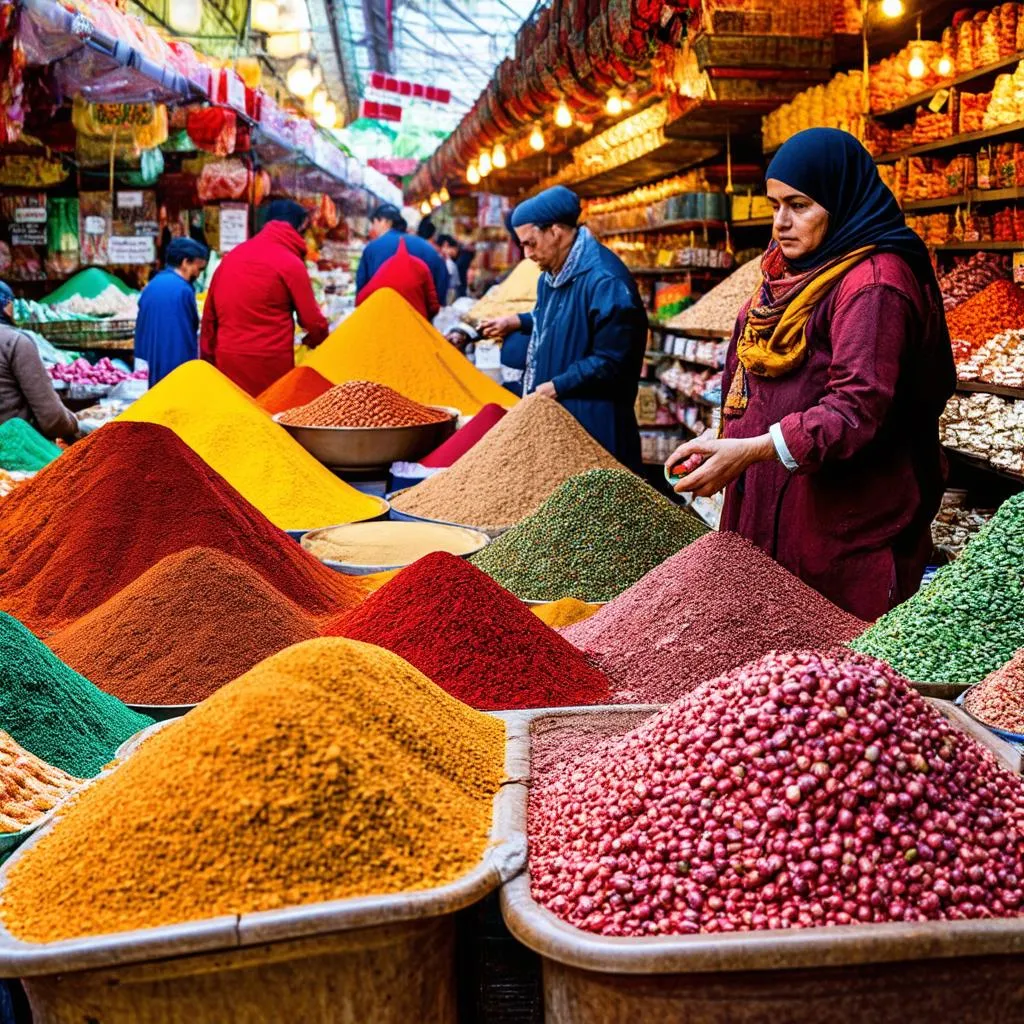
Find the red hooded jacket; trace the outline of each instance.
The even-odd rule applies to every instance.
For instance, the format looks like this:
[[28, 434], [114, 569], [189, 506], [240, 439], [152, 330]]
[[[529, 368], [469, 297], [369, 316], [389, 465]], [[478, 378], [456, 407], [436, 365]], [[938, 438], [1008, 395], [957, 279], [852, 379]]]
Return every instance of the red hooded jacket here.
[[384, 262], [370, 280], [358, 293], [356, 302], [359, 306], [373, 293], [382, 288], [390, 288], [399, 294], [428, 321], [433, 319], [441, 308], [431, 272], [424, 261], [410, 254], [404, 238], [399, 241], [397, 251]]
[[315, 299], [304, 261], [306, 250], [304, 238], [288, 223], [272, 220], [257, 235], [228, 252], [214, 274], [205, 302], [200, 339], [200, 355], [253, 397], [294, 367], [294, 313], [306, 333], [305, 343], [312, 348], [321, 343], [329, 334], [329, 325]]

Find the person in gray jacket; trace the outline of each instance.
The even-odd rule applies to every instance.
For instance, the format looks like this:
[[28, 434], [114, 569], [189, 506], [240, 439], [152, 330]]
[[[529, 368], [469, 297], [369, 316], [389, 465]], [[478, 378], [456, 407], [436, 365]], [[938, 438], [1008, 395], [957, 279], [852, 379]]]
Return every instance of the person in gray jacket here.
[[29, 337], [13, 325], [14, 295], [7, 283], [0, 282], [0, 424], [16, 417], [27, 421], [46, 438], [72, 440], [80, 434], [78, 421], [59, 399], [35, 345]]

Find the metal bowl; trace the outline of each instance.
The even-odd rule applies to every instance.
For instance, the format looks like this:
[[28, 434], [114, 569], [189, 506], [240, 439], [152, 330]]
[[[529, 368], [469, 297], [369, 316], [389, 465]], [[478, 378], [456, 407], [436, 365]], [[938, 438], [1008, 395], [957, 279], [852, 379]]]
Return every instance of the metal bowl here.
[[[352, 522], [373, 522], [388, 519], [391, 511], [389, 502], [383, 498], [372, 495], [363, 495], [378, 502], [379, 511], [374, 515], [355, 520]], [[327, 524], [319, 526], [296, 529], [286, 529], [283, 531], [296, 541], [301, 541], [302, 537], [315, 530], [326, 529], [336, 526], [349, 525], [347, 522], [338, 524]]]
[[[488, 529], [470, 524], [466, 524], [429, 518], [399, 511], [391, 504], [389, 516], [391, 520], [408, 522], [433, 524], [460, 527], [460, 528], [478, 531], [486, 535], [493, 540], [508, 531], [511, 527]], [[389, 503], [395, 498], [412, 489], [411, 487], [388, 493], [387, 498]]]
[[396, 461], [414, 462], [440, 445], [454, 432], [458, 414], [457, 410], [444, 407], [430, 406], [447, 414], [446, 418], [436, 423], [403, 427], [324, 427], [292, 426], [280, 421], [281, 412], [272, 418], [318, 461], [332, 470], [355, 471], [386, 468]]
[[[303, 548], [331, 569], [349, 575], [367, 575], [405, 568], [410, 562], [385, 565], [373, 565], [358, 563], [342, 562], [320, 557], [312, 550], [311, 543], [324, 534], [344, 532], [351, 534], [351, 544], [357, 545], [361, 523], [356, 523], [312, 531], [303, 536], [301, 543]], [[471, 549], [455, 557], [467, 558], [484, 549], [491, 540], [486, 533], [471, 528], [442, 524], [428, 524], [436, 527], [444, 535], [462, 534], [471, 545]], [[386, 524], [400, 533], [407, 524], [400, 522], [393, 522]]]

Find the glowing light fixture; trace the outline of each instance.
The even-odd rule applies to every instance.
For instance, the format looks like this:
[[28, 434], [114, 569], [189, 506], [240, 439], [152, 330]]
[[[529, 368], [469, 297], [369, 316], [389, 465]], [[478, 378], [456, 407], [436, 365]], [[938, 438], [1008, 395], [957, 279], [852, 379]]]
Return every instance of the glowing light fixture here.
[[545, 141], [543, 133], [539, 125], [535, 124], [529, 138], [529, 144], [534, 151], [541, 152], [545, 147]]
[[624, 108], [622, 96], [618, 89], [612, 89], [607, 96], [605, 107], [606, 113], [612, 116], [617, 116], [621, 114]]
[[268, 56], [278, 59], [289, 59], [309, 50], [312, 44], [310, 32], [299, 31], [297, 32], [277, 33], [267, 37], [266, 48]]
[[308, 60], [302, 59], [294, 63], [289, 69], [286, 76], [286, 83], [290, 91], [299, 98], [305, 99], [312, 95], [317, 83], [312, 66]]
[[323, 111], [329, 100], [328, 95], [324, 89], [320, 88], [314, 92], [310, 100], [310, 109], [314, 117], [319, 116]]
[[906, 9], [903, 0], [882, 0], [881, 7], [881, 11], [884, 16], [891, 19], [895, 19], [901, 17]]
[[491, 156], [489, 151], [483, 150], [480, 154], [477, 161], [478, 170], [481, 177], [486, 177], [491, 173], [493, 166]]
[[272, 0], [256, 0], [252, 8], [252, 28], [257, 31], [271, 33], [277, 31], [280, 26], [280, 11], [277, 3]]
[[420, 211], [425, 217], [431, 213], [431, 205], [428, 200], [424, 199], [420, 206]]
[[494, 169], [504, 169], [507, 165], [507, 155], [503, 144], [499, 143], [493, 148], [492, 159]]
[[438, 208], [442, 205], [442, 201], [438, 192], [433, 192], [429, 198], [429, 205], [434, 209]]
[[317, 122], [322, 128], [329, 129], [335, 127], [337, 120], [337, 109], [336, 104], [332, 101], [327, 101], [324, 106], [320, 114], [315, 117]]
[[195, 35], [201, 27], [203, 10], [202, 0], [172, 0], [168, 15], [168, 21], [172, 28], [183, 35]]
[[912, 79], [920, 79], [924, 77], [927, 71], [925, 63], [919, 51], [915, 50], [908, 63], [907, 74]]
[[937, 68], [938, 74], [943, 77], [949, 77], [954, 72], [954, 66], [952, 61], [949, 56], [943, 55], [940, 59]]
[[451, 197], [449, 191], [446, 186], [443, 186], [440, 191], [439, 195], [442, 203], [446, 203], [450, 201]]
[[470, 163], [467, 169], [466, 174], [467, 182], [471, 185], [478, 185], [481, 179], [481, 176], [475, 163]]
[[558, 103], [555, 111], [554, 120], [556, 125], [561, 128], [568, 128], [572, 126], [574, 118], [571, 111], [564, 99]]

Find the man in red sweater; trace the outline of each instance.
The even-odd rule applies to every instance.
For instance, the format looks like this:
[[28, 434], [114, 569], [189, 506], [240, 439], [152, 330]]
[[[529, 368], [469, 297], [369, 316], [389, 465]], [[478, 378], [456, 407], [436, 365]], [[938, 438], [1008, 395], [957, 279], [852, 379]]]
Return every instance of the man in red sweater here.
[[269, 206], [266, 224], [257, 235], [228, 252], [215, 272], [205, 301], [200, 340], [200, 354], [249, 394], [255, 396], [294, 367], [295, 316], [306, 333], [303, 342], [313, 349], [327, 337], [330, 327], [315, 299], [305, 264], [306, 245], [303, 235], [310, 217], [302, 206], [290, 200], [275, 200]]
[[430, 270], [424, 262], [408, 253], [404, 236], [399, 242], [395, 254], [387, 259], [369, 281], [358, 293], [356, 302], [359, 306], [372, 294], [382, 288], [390, 288], [400, 295], [428, 321], [433, 320], [441, 308]]

